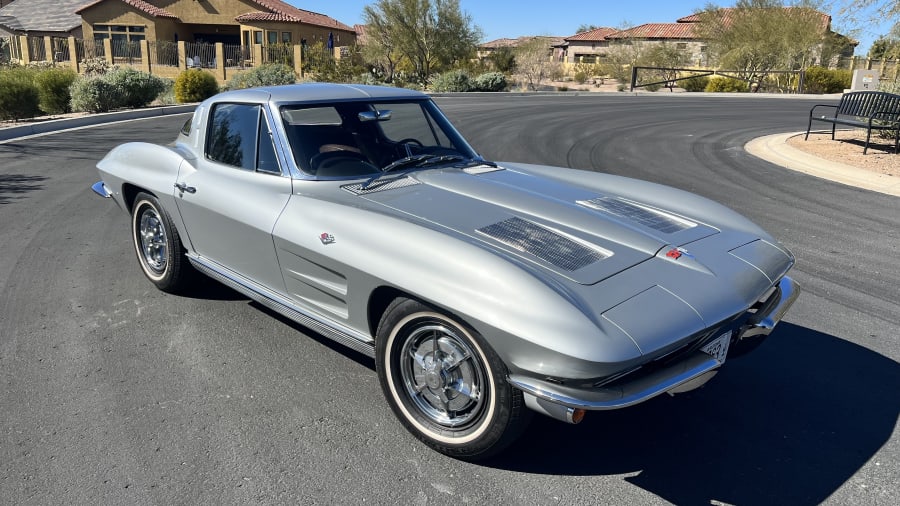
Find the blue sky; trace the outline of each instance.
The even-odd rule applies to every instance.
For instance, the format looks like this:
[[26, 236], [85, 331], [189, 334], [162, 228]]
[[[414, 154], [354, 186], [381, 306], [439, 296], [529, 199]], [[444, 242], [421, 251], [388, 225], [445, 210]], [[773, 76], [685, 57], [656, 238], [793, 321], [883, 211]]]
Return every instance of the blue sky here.
[[[653, 22], [675, 22], [678, 18], [689, 15], [707, 4], [706, 0], [687, 1], [671, 0], [644, 0], [608, 1], [588, 0], [581, 2], [553, 2], [533, 0], [460, 0], [461, 8], [472, 16], [475, 23], [483, 30], [485, 41], [506, 37], [512, 38], [524, 35], [549, 35], [566, 36], [573, 35], [581, 24], [615, 27]], [[289, 3], [300, 8], [325, 14], [351, 26], [363, 22], [362, 10], [372, 0], [285, 0]], [[887, 32], [890, 27], [888, 23], [872, 26], [867, 30], [855, 35], [860, 42], [856, 53], [864, 55], [877, 37]], [[829, 14], [833, 15], [832, 27], [838, 31], [847, 30], [846, 23], [842, 24], [835, 7]], [[734, 4], [726, 0], [712, 3], [725, 6]]]

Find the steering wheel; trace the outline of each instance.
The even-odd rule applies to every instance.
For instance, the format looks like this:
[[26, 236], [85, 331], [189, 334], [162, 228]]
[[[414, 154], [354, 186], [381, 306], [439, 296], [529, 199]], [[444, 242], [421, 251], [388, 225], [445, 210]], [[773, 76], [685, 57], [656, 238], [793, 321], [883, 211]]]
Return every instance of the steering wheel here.
[[354, 151], [339, 150], [335, 151], [328, 151], [316, 154], [310, 158], [310, 170], [317, 174], [320, 170], [326, 170], [339, 165], [343, 162], [368, 162], [365, 156]]

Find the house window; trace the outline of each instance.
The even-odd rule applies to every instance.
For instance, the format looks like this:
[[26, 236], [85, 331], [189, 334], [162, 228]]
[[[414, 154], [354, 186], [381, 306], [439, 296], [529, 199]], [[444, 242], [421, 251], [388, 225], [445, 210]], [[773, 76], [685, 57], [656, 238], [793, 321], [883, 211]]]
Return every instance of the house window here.
[[261, 31], [254, 31], [254, 43], [258, 45], [262, 45], [263, 41], [263, 32]]
[[677, 43], [676, 45], [676, 49], [681, 50], [686, 50], [687, 48], [687, 43]]
[[283, 32], [281, 33], [282, 37], [282, 43], [289, 44], [292, 42], [292, 33], [290, 32]]
[[145, 26], [121, 25], [93, 25], [94, 36], [95, 40], [111, 39], [114, 41], [135, 42], [145, 40]]
[[274, 31], [267, 31], [267, 41], [269, 45], [274, 45], [278, 44], [278, 32]]

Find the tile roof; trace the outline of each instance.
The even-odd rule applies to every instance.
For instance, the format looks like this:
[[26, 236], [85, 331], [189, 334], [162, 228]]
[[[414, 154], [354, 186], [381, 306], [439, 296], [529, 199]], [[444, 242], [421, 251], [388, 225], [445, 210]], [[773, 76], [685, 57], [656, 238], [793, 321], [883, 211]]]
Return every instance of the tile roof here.
[[29, 0], [27, 1], [15, 1], [0, 9], [0, 24], [14, 31], [57, 32], [68, 32], [82, 25], [80, 16], [76, 14], [76, 10], [89, 2], [85, 0]]
[[269, 12], [251, 12], [237, 16], [235, 20], [240, 22], [249, 21], [273, 21], [295, 23], [301, 23], [324, 27], [337, 29], [350, 32], [354, 32], [353, 28], [334, 19], [326, 15], [297, 8], [290, 5], [280, 0], [251, 0], [251, 3], [258, 5]]
[[[732, 22], [735, 10], [735, 8], [720, 8], [719, 10], [722, 15], [722, 22], [726, 24]], [[814, 13], [820, 17], [820, 28], [826, 30], [830, 29], [831, 16], [816, 10]], [[696, 13], [691, 15], [680, 18], [676, 21], [679, 23], [698, 23], [702, 21], [702, 13]], [[792, 7], [788, 6], [783, 8], [787, 10], [798, 9], [798, 7]]]
[[619, 31], [606, 37], [612, 39], [636, 38], [643, 39], [696, 39], [695, 32], [696, 26], [691, 23], [647, 23], [625, 30]]
[[[155, 17], [160, 17], [178, 19], [175, 15], [161, 8], [151, 4], [143, 0], [119, 0], [124, 3], [140, 11]], [[96, 1], [89, 2], [75, 12], [80, 13], [90, 7], [97, 5], [106, 1], [107, 0], [94, 0]]]
[[607, 27], [601, 27], [596, 29], [584, 32], [565, 38], [565, 41], [602, 41], [607, 39], [607, 37], [619, 31], [618, 29]]
[[565, 40], [563, 37], [551, 36], [524, 36], [513, 39], [509, 38], [501, 38], [480, 44], [478, 47], [484, 49], [497, 49], [503, 47], [515, 48], [522, 44], [529, 42], [535, 39], [545, 39], [550, 46], [558, 45]]

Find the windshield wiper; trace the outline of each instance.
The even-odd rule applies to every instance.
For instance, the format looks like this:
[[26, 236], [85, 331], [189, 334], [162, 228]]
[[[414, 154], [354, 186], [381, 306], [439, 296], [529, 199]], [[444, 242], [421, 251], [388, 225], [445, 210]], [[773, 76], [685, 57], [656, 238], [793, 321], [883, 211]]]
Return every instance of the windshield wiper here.
[[421, 154], [406, 157], [393, 162], [381, 169], [381, 173], [377, 174], [366, 181], [360, 188], [364, 190], [390, 172], [403, 168], [408, 168], [413, 169], [451, 162], [466, 160], [466, 158], [460, 155], [441, 155]]

